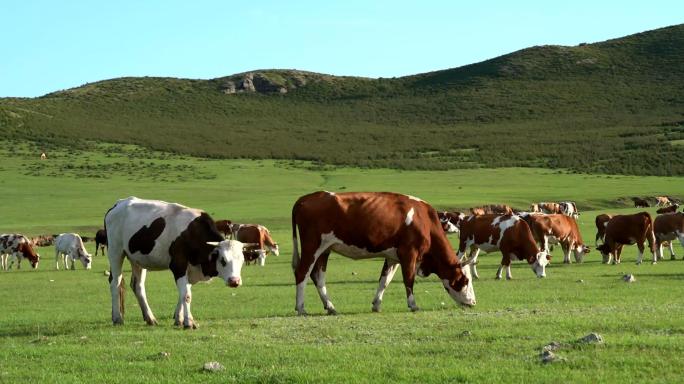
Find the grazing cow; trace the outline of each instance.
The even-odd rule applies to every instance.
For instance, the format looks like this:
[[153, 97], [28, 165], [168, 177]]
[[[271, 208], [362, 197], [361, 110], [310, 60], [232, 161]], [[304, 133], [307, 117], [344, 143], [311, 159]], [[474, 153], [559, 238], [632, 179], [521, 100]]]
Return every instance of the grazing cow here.
[[541, 202], [539, 203], [535, 203], [530, 206], [531, 213], [532, 212], [550, 214], [562, 214], [561, 206], [557, 203], [547, 202]]
[[65, 233], [57, 236], [54, 241], [56, 256], [56, 269], [59, 270], [59, 262], [62, 261], [65, 270], [68, 269], [69, 261], [71, 262], [71, 269], [75, 271], [75, 263], [76, 259], [81, 261], [85, 269], [91, 269], [92, 263], [92, 257], [86, 250], [81, 237], [75, 233]]
[[146, 200], [130, 197], [119, 201], [105, 214], [105, 225], [108, 241], [108, 257], [111, 270], [110, 279], [110, 287], [112, 299], [112, 320], [114, 324], [123, 324], [123, 296], [124, 284], [122, 276], [122, 264], [127, 257], [132, 267], [131, 286], [142, 310], [143, 318], [148, 325], [156, 325], [157, 321], [150, 308], [146, 297], [145, 282], [147, 270], [172, 270], [179, 294], [179, 298], [174, 315], [175, 324], [190, 328], [197, 327], [190, 310], [192, 296], [191, 285], [201, 281], [206, 281], [215, 276], [220, 276], [229, 287], [238, 287], [241, 283], [240, 271], [244, 262], [243, 244], [236, 240], [226, 240], [218, 231], [213, 220], [206, 212], [176, 204], [153, 200]]
[[637, 265], [641, 264], [645, 247], [644, 242], [648, 241], [649, 248], [653, 256], [652, 261], [654, 265], [657, 261], [657, 257], [655, 251], [655, 239], [653, 229], [653, 220], [648, 212], [641, 212], [636, 214], [626, 215], [615, 215], [609, 220], [605, 230], [605, 242], [596, 248], [601, 251], [605, 263], [610, 263], [612, 257], [614, 257], [614, 264], [620, 263], [620, 251], [621, 245], [631, 245], [636, 243], [639, 250], [639, 254], [636, 263]]
[[569, 201], [565, 201], [567, 202], [560, 202], [559, 205], [562, 214], [577, 219], [580, 215], [578, 210], [577, 209], [575, 202]]
[[262, 225], [246, 224], [241, 224], [234, 233], [234, 238], [241, 242], [255, 244], [252, 246], [246, 247], [244, 251], [245, 261], [248, 264], [253, 261], [257, 262], [262, 267], [265, 263], [265, 259], [268, 252], [272, 252], [275, 256], [279, 256], [279, 249], [278, 245], [272, 238], [268, 229]]
[[[300, 197], [295, 203], [292, 210], [293, 250], [292, 264], [296, 283], [296, 310], [300, 315], [305, 314], [304, 303], [304, 291], [308, 274], [316, 286], [325, 310], [330, 314], [336, 313], [333, 303], [329, 300], [325, 283], [325, 274], [329, 255], [331, 251], [353, 259], [386, 258], [381, 274], [379, 284], [373, 303], [373, 311], [380, 311], [384, 291], [401, 265], [408, 306], [413, 312], [419, 309], [415, 301], [413, 289], [415, 275], [428, 276], [432, 273], [437, 274], [449, 295], [457, 302], [470, 306], [475, 305], [475, 296], [468, 269], [462, 268], [443, 230], [436, 212], [429, 204], [415, 197], [387, 192], [359, 192], [335, 193], [319, 191]], [[301, 239], [301, 255], [297, 238], [297, 228]]]
[[633, 197], [632, 199], [634, 203], [634, 207], [649, 207], [650, 205], [647, 200], [637, 197]]
[[32, 246], [39, 247], [44, 247], [53, 245], [54, 241], [54, 236], [52, 235], [40, 235], [30, 239], [30, 242]]
[[662, 214], [675, 213], [679, 207], [679, 206], [680, 205], [675, 203], [671, 205], [666, 207], [661, 208], [656, 211], [657, 214]]
[[684, 245], [684, 213], [676, 213], [657, 216], [654, 221], [654, 234], [656, 242], [657, 259], [663, 259], [663, 246], [665, 242], [669, 242], [668, 246], [671, 256], [671, 260], [675, 260], [676, 258], [673, 248], [673, 240], [679, 240], [683, 247]]
[[461, 222], [460, 231], [460, 240], [458, 252], [459, 257], [462, 261], [466, 251], [470, 250], [469, 262], [471, 262], [472, 275], [477, 278], [476, 261], [480, 250], [487, 252], [501, 251], [502, 255], [501, 265], [497, 272], [496, 278], [501, 280], [502, 270], [505, 266], [507, 280], [512, 278], [510, 267], [511, 259], [526, 260], [538, 277], [545, 277], [545, 268], [550, 259], [546, 251], [540, 251], [527, 223], [516, 215], [489, 215], [471, 216]]
[[457, 211], [451, 212], [446, 211], [438, 213], [438, 217], [442, 225], [444, 232], [449, 233], [459, 233], [459, 227], [460, 223], [466, 216], [465, 214]]
[[549, 243], [560, 244], [564, 253], [564, 263], [571, 263], [570, 254], [572, 252], [576, 262], [582, 262], [584, 255], [591, 250], [584, 244], [576, 221], [567, 215], [555, 214], [523, 214], [521, 216], [528, 224], [537, 243], [542, 245], [545, 252], [549, 253]]
[[609, 221], [613, 216], [609, 214], [598, 214], [595, 219], [595, 223], [597, 230], [595, 241], [595, 245], [598, 246], [598, 242], [599, 238], [604, 243], [605, 233], [606, 227]]
[[215, 224], [218, 231], [222, 233], [225, 237], [231, 236], [232, 238], [232, 222], [231, 220], [227, 220], [223, 219], [225, 220], [219, 220], [215, 221]]
[[39, 263], [40, 255], [36, 253], [28, 239], [24, 236], [20, 234], [2, 234], [0, 237], [0, 265], [3, 270], [10, 270], [16, 258], [17, 264], [17, 269], [21, 269], [21, 262], [24, 258], [28, 259], [33, 269], [37, 268]]
[[659, 207], [663, 207], [673, 204], [667, 196], [656, 196], [656, 206]]
[[470, 208], [471, 215], [495, 214], [504, 215], [513, 213], [513, 209], [509, 206], [504, 204], [490, 204], [479, 207]]
[[95, 256], [97, 256], [97, 252], [101, 247], [102, 255], [105, 256], [105, 249], [107, 245], [107, 234], [105, 229], [101, 229], [96, 232], [95, 239], [96, 245]]

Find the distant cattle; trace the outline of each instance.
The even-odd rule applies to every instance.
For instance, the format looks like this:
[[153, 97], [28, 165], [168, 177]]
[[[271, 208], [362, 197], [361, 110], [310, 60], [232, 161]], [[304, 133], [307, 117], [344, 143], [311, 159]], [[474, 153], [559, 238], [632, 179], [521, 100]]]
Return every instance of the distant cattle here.
[[503, 215], [508, 214], [512, 214], [513, 210], [510, 206], [503, 204], [490, 204], [488, 205], [484, 205], [480, 207], [476, 207], [470, 208], [471, 215], [495, 214]]
[[539, 249], [532, 234], [528, 224], [517, 215], [489, 215], [471, 216], [462, 221], [460, 227], [460, 239], [458, 253], [460, 260], [464, 258], [466, 251], [470, 250], [470, 256], [468, 260], [471, 264], [473, 277], [478, 277], [476, 266], [480, 249], [486, 252], [501, 251], [502, 255], [501, 265], [497, 271], [496, 278], [501, 280], [503, 267], [506, 267], [506, 279], [512, 279], [510, 268], [511, 259], [526, 260], [538, 277], [546, 277], [545, 268], [550, 259], [547, 253]]
[[656, 211], [657, 214], [665, 214], [678, 212], [677, 211], [680, 205], [675, 203], [671, 205], [666, 207], [661, 208]]
[[558, 203], [548, 202], [541, 202], [539, 203], [533, 203], [530, 207], [531, 212], [536, 212], [548, 214], [563, 214], [561, 207]]
[[192, 298], [191, 285], [201, 281], [206, 281], [215, 276], [220, 276], [229, 287], [238, 287], [241, 283], [240, 271], [244, 262], [243, 244], [236, 240], [226, 240], [217, 229], [213, 220], [206, 212], [176, 204], [153, 200], [144, 200], [132, 197], [118, 201], [105, 215], [105, 225], [108, 241], [108, 257], [111, 270], [110, 279], [110, 288], [112, 299], [112, 320], [114, 324], [123, 324], [123, 296], [124, 284], [122, 276], [122, 268], [125, 257], [129, 259], [132, 269], [131, 286], [142, 310], [143, 318], [150, 326], [158, 323], [148, 304], [145, 291], [146, 270], [161, 270], [170, 269], [174, 276], [179, 297], [174, 316], [174, 323], [189, 328], [197, 327], [190, 310]]
[[463, 213], [455, 211], [453, 212], [444, 211], [438, 213], [438, 217], [442, 226], [443, 230], [447, 233], [459, 233], [459, 228], [460, 222], [467, 216]]
[[101, 229], [96, 232], [95, 238], [96, 246], [95, 252], [95, 256], [97, 256], [98, 250], [100, 250], [101, 249], [103, 257], [105, 254], [105, 249], [107, 245], [107, 234], [105, 229]]
[[[428, 276], [432, 273], [437, 274], [449, 295], [456, 301], [465, 305], [475, 305], [475, 296], [468, 269], [461, 266], [442, 228], [437, 213], [429, 204], [415, 197], [393, 193], [374, 193], [350, 192], [338, 194], [320, 191], [300, 197], [295, 203], [292, 210], [293, 257], [292, 262], [296, 286], [296, 312], [304, 314], [304, 291], [307, 275], [311, 277], [318, 290], [324, 308], [330, 315], [337, 312], [328, 296], [325, 281], [325, 275], [329, 255], [332, 251], [353, 259], [384, 258], [385, 262], [381, 273], [379, 286], [373, 301], [373, 311], [379, 311], [385, 290], [397, 270], [401, 266], [408, 306], [413, 311], [418, 310], [413, 291], [415, 275]], [[301, 254], [297, 238], [297, 229], [301, 242]]]
[[631, 245], [636, 243], [639, 250], [639, 254], [636, 263], [641, 264], [645, 247], [643, 243], [648, 242], [650, 250], [653, 256], [652, 261], [654, 265], [657, 261], [655, 250], [655, 239], [653, 229], [653, 221], [649, 213], [644, 212], [628, 215], [614, 215], [608, 222], [606, 227], [604, 243], [597, 247], [604, 257], [604, 262], [609, 264], [612, 258], [614, 258], [614, 263], [620, 263], [620, 250], [622, 245]]
[[32, 237], [30, 240], [31, 245], [38, 247], [44, 247], [53, 245], [54, 241], [54, 235], [38, 235], [40, 236]]
[[579, 217], [579, 212], [576, 206], [575, 202], [570, 201], [566, 201], [564, 202], [560, 202], [559, 205], [560, 210], [562, 214], [573, 218], [576, 219]]
[[28, 259], [33, 269], [38, 267], [40, 256], [33, 248], [29, 240], [24, 236], [20, 234], [2, 234], [0, 237], [0, 267], [4, 270], [10, 270], [15, 260], [17, 263], [17, 269], [21, 269], [21, 262], [24, 258]]
[[634, 207], [649, 207], [650, 205], [648, 201], [642, 198], [637, 197], [633, 197], [632, 199], [634, 203]]
[[564, 263], [571, 263], [570, 254], [572, 253], [576, 262], [582, 262], [585, 254], [591, 251], [584, 243], [576, 221], [567, 215], [559, 214], [529, 214], [521, 216], [528, 224], [537, 243], [541, 244], [544, 251], [549, 252], [549, 243], [560, 244], [564, 253]]
[[657, 259], [663, 259], [663, 251], [662, 249], [665, 242], [668, 242], [668, 246], [672, 261], [676, 258], [673, 248], [673, 240], [679, 240], [683, 247], [684, 245], [684, 213], [679, 212], [679, 213], [660, 215], [655, 218], [654, 223], [654, 234], [656, 242]]
[[246, 243], [255, 244], [244, 248], [245, 262], [248, 264], [253, 261], [258, 263], [261, 267], [264, 265], [267, 254], [270, 252], [277, 256], [279, 255], [279, 249], [278, 245], [272, 238], [268, 229], [262, 225], [248, 224], [240, 224], [234, 232], [234, 238], [239, 241]]
[[59, 270], [59, 265], [61, 261], [65, 270], [69, 268], [69, 261], [70, 263], [70, 269], [75, 270], [75, 261], [80, 259], [85, 269], [91, 269], [92, 265], [92, 257], [86, 250], [83, 241], [79, 235], [75, 233], [65, 233], [57, 236], [54, 241], [55, 249], [55, 265], [57, 270]]
[[232, 225], [232, 221], [223, 219], [224, 220], [219, 220], [215, 221], [215, 224], [218, 231], [222, 233], [225, 237], [232, 237], [232, 231], [233, 233]]
[[656, 206], [661, 207], [663, 207], [668, 206], [672, 204], [671, 200], [666, 196], [656, 196]]

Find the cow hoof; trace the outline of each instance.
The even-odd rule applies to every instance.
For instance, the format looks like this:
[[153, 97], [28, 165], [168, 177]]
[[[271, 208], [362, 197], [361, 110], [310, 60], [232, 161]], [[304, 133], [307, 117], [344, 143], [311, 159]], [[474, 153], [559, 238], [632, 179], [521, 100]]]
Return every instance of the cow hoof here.
[[506, 280], [512, 280], [512, 277], [508, 277], [507, 275]]
[[113, 325], [116, 326], [122, 326], [124, 324], [124, 320], [122, 319], [117, 319], [113, 320]]
[[297, 311], [297, 315], [300, 316], [307, 316], [307, 312], [304, 310], [299, 310], [301, 311]]
[[333, 316], [338, 314], [336, 310], [334, 308], [330, 308], [328, 309], [327, 310], [327, 314]]
[[496, 276], [495, 278], [496, 280], [500, 280], [503, 278], [500, 276]]
[[147, 324], [147, 325], [151, 326], [155, 326], [159, 324], [158, 323], [156, 319], [147, 319], [145, 320]]
[[412, 307], [410, 308], [411, 312], [419, 312], [420, 310], [420, 308], [418, 307]]
[[654, 261], [650, 264], [655, 265], [658, 263], [655, 261]]
[[381, 308], [379, 307], [373, 306], [372, 308], [372, 312], [376, 313], [380, 313], [381, 312]]
[[671, 256], [670, 260], [676, 260], [676, 256], [672, 255], [674, 256]]
[[196, 329], [198, 328], [198, 324], [194, 322], [190, 322], [188, 325], [184, 324], [184, 329]]
[[637, 260], [636, 265], [640, 265], [641, 263], [642, 262], [638, 261]]

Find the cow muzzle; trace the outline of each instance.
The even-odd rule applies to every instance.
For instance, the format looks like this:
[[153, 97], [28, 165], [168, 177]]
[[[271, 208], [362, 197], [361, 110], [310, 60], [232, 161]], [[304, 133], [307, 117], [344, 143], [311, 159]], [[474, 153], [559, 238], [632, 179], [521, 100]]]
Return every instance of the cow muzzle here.
[[241, 285], [241, 278], [239, 277], [230, 277], [225, 284], [233, 288], [235, 288]]

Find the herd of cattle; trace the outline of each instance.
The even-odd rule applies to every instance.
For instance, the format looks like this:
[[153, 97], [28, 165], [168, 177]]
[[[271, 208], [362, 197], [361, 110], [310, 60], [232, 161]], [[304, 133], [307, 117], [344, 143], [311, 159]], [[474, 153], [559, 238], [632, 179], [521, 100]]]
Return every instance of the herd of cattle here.
[[[331, 251], [353, 259], [385, 258], [372, 308], [380, 312], [384, 293], [396, 272], [401, 266], [408, 307], [414, 311], [418, 309], [412, 289], [416, 275], [426, 277], [433, 273], [438, 276], [448, 294], [458, 303], [469, 306], [476, 304], [472, 278], [478, 278], [477, 261], [480, 252], [500, 251], [503, 256], [495, 278], [500, 279], [505, 268], [507, 280], [512, 278], [510, 266], [513, 260], [526, 260], [538, 277], [545, 277], [552, 245], [560, 245], [564, 254], [564, 263], [581, 262], [590, 249], [583, 241], [576, 220], [580, 214], [574, 202], [532, 204], [529, 211], [522, 212], [505, 205], [489, 205], [472, 209], [468, 212], [438, 212], [423, 200], [407, 195], [384, 192], [360, 193], [356, 192], [338, 193], [320, 191], [300, 197], [292, 207], [293, 267], [296, 289], [295, 311], [304, 315], [304, 291], [308, 276], [314, 282], [325, 310], [330, 314], [337, 313], [325, 285], [328, 258]], [[268, 251], [278, 255], [278, 246], [264, 226], [236, 224], [228, 220], [215, 221], [205, 212], [173, 203], [129, 197], [118, 201], [105, 215], [105, 228], [96, 234], [96, 252], [107, 245], [110, 270], [109, 278], [112, 301], [112, 320], [114, 324], [123, 324], [124, 280], [122, 274], [123, 259], [128, 258], [132, 268], [131, 287], [141, 308], [144, 320], [151, 325], [157, 323], [146, 298], [145, 285], [146, 271], [170, 269], [174, 276], [179, 296], [174, 316], [175, 324], [190, 328], [198, 326], [191, 315], [191, 284], [220, 276], [230, 288], [241, 286], [241, 268], [245, 262], [256, 261], [263, 266]], [[638, 244], [637, 264], [641, 263], [647, 242], [654, 263], [663, 258], [662, 249], [667, 243], [673, 260], [672, 240], [679, 240], [684, 247], [684, 213], [676, 212], [677, 204], [671, 204], [653, 220], [647, 211], [624, 216], [601, 214], [596, 217], [597, 233], [594, 246], [603, 254], [603, 263], [619, 263], [623, 245]], [[61, 259], [65, 269], [77, 259], [89, 270], [92, 260], [78, 234], [67, 233], [55, 237], [56, 269]], [[26, 257], [33, 267], [37, 267], [39, 259], [28, 239], [20, 235], [1, 235], [0, 240], [0, 255], [6, 270], [9, 255], [19, 262]], [[458, 250], [454, 251], [447, 237], [448, 233], [460, 233]]]

